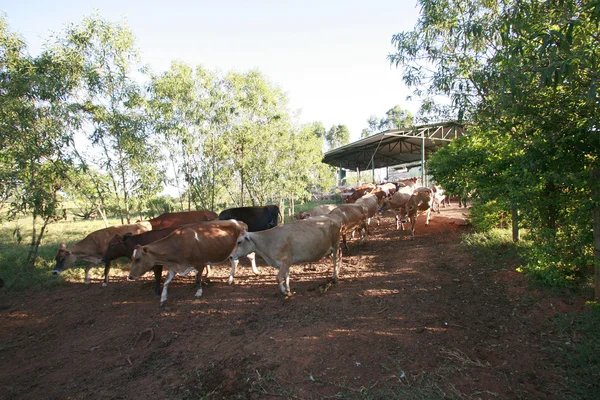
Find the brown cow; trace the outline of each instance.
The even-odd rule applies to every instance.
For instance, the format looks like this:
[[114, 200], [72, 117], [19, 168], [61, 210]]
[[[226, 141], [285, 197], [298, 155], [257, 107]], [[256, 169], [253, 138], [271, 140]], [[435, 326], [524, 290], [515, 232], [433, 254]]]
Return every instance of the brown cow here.
[[341, 235], [341, 221], [339, 217], [327, 215], [300, 220], [278, 226], [268, 230], [257, 232], [242, 232], [237, 241], [237, 246], [231, 255], [234, 260], [252, 252], [258, 253], [271, 266], [280, 270], [277, 279], [282, 294], [291, 295], [289, 284], [289, 270], [291, 265], [303, 262], [311, 262], [319, 260], [326, 255], [333, 254], [334, 273], [333, 282], [337, 282], [338, 274], [338, 265], [341, 261], [340, 241]]
[[208, 210], [198, 210], [196, 211], [165, 213], [155, 218], [148, 220], [152, 226], [153, 231], [154, 230], [162, 229], [174, 226], [179, 226], [206, 221], [216, 220], [219, 216], [215, 212]]
[[300, 212], [293, 217], [298, 220], [305, 219], [310, 217], [314, 217], [322, 215], [326, 215], [330, 213], [334, 209], [338, 206], [337, 205], [331, 204], [324, 204], [315, 207], [308, 211], [304, 212]]
[[351, 195], [346, 197], [345, 199], [346, 203], [353, 203], [361, 197], [368, 193], [369, 193], [375, 189], [375, 185], [370, 183], [366, 183], [355, 188]]
[[336, 216], [341, 223], [341, 237], [344, 246], [348, 251], [347, 240], [347, 235], [352, 234], [356, 231], [359, 232], [361, 239], [361, 243], [368, 239], [367, 214], [366, 208], [358, 204], [345, 204], [339, 206], [330, 212], [327, 216]]
[[[200, 278], [205, 265], [219, 263], [228, 259], [230, 254], [236, 245], [236, 241], [242, 232], [247, 230], [247, 224], [234, 220], [216, 220], [187, 225], [176, 230], [168, 236], [143, 247], [139, 245], [135, 247], [132, 258], [132, 265], [129, 280], [136, 280], [145, 273], [152, 269], [155, 263], [169, 267], [169, 274], [164, 284], [161, 299], [161, 307], [167, 302], [167, 286], [177, 273], [186, 275], [192, 270], [198, 271], [198, 278]], [[203, 295], [201, 286], [196, 293], [196, 299]]]
[[102, 229], [93, 232], [89, 234], [82, 240], [68, 247], [64, 243], [60, 243], [59, 249], [55, 258], [56, 262], [56, 266], [52, 273], [56, 275], [73, 266], [76, 260], [81, 260], [88, 261], [85, 271], [85, 282], [90, 284], [89, 275], [89, 271], [92, 265], [100, 263], [111, 239], [116, 235], [124, 235], [128, 233], [136, 235], [152, 230], [150, 223], [146, 221], [142, 221], [135, 224], [120, 225]]

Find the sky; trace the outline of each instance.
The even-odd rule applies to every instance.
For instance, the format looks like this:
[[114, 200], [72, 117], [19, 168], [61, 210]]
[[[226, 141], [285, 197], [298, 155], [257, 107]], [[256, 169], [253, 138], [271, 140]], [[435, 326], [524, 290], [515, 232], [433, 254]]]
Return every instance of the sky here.
[[286, 93], [291, 111], [298, 113], [298, 123], [321, 121], [326, 129], [338, 124], [348, 125], [352, 141], [358, 139], [370, 116], [383, 117], [386, 111], [397, 105], [416, 114], [420, 104], [415, 100], [406, 100], [411, 91], [402, 83], [402, 72], [387, 61], [386, 56], [394, 51], [391, 40], [393, 34], [414, 29], [419, 11], [414, 0], [334, 0], [272, 0], [195, 0], [94, 1], [78, 0], [0, 0], [0, 9], [5, 15], [10, 31], [19, 33], [25, 38], [31, 55], [37, 55], [46, 39], [70, 23], [78, 24], [96, 10], [103, 18], [113, 21], [125, 21], [134, 33], [142, 61], [156, 73], [168, 70], [172, 61], [179, 60], [192, 66], [201, 65], [213, 71], [224, 73], [231, 71], [244, 72], [257, 68], [270, 81]]

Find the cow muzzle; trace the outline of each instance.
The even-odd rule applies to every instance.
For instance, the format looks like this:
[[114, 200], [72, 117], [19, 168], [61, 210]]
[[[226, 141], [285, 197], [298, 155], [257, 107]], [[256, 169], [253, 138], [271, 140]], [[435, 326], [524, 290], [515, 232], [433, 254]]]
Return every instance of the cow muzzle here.
[[60, 275], [62, 271], [56, 269], [52, 271], [52, 274], [55, 275]]

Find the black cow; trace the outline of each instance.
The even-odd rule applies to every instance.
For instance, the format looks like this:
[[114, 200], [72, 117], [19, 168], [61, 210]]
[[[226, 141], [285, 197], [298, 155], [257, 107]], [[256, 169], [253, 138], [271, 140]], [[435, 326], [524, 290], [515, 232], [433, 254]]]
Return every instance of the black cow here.
[[[170, 234], [181, 226], [175, 226], [163, 229], [149, 231], [138, 235], [126, 234], [124, 236], [116, 235], [111, 239], [103, 257], [105, 264], [104, 279], [103, 286], [106, 286], [108, 283], [111, 261], [123, 257], [131, 257], [131, 256], [136, 245], [146, 245], [158, 240], [162, 239]], [[163, 267], [162, 265], [155, 265], [153, 270], [155, 277], [155, 293], [160, 295], [160, 284]]]
[[220, 213], [218, 219], [223, 220], [234, 219], [245, 223], [248, 227], [248, 232], [254, 232], [266, 230], [277, 226], [280, 212], [278, 206], [274, 205], [269, 205], [267, 206], [261, 206], [243, 207], [227, 209]]

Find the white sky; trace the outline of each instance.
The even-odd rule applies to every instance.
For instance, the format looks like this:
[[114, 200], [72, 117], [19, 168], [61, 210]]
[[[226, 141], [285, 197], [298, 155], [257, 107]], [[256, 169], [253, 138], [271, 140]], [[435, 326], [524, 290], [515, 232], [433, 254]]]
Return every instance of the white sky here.
[[291, 109], [300, 111], [299, 122], [321, 121], [327, 130], [336, 123], [349, 126], [352, 141], [358, 139], [370, 116], [381, 117], [396, 104], [416, 114], [420, 103], [406, 100], [409, 91], [402, 82], [401, 71], [387, 62], [386, 56], [394, 50], [391, 44], [392, 34], [413, 29], [418, 15], [416, 0], [334, 0], [250, 0], [212, 1], [200, 0], [89, 1], [81, 0], [0, 0], [0, 11], [5, 13], [10, 30], [25, 36], [31, 54], [36, 55], [45, 39], [53, 32], [61, 31], [68, 23], [77, 23], [97, 9], [103, 18], [116, 21], [124, 18], [136, 36], [142, 59], [155, 73], [167, 70], [173, 60], [181, 60], [193, 66], [200, 64], [214, 71], [246, 71], [256, 68], [287, 94]]

